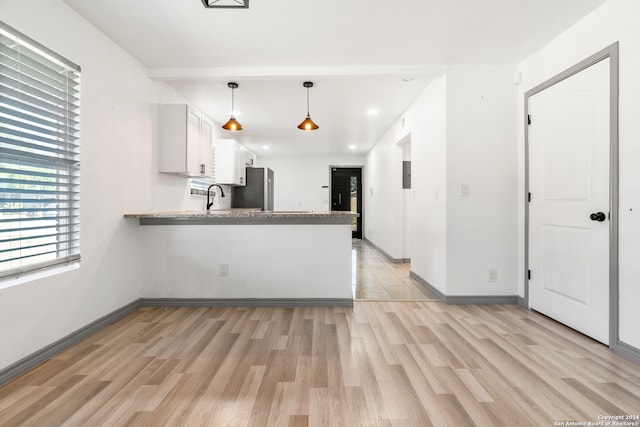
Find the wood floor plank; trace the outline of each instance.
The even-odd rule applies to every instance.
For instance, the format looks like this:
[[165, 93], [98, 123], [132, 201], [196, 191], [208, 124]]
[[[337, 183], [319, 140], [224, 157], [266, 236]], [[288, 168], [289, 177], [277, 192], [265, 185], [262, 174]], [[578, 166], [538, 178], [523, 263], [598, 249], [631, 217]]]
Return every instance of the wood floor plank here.
[[183, 373], [178, 381], [169, 391], [160, 402], [155, 410], [145, 417], [144, 421], [141, 425], [150, 427], [161, 426], [181, 426], [192, 411], [193, 407], [204, 392], [204, 388], [209, 384], [205, 381], [199, 381], [196, 375], [189, 373]]
[[20, 411], [9, 417], [3, 420], [3, 424], [19, 426], [26, 424], [28, 420], [41, 413], [47, 406], [60, 398], [68, 390], [81, 381], [85, 377], [76, 375], [72, 375], [63, 383], [51, 390], [49, 392], [37, 399], [29, 401], [29, 405], [25, 407]]
[[598, 415], [636, 414], [640, 407], [640, 367], [548, 318], [515, 306], [447, 306], [438, 302], [356, 302], [353, 308], [281, 308], [259, 307], [166, 308], [144, 307], [0, 389], [0, 427], [85, 426], [255, 426], [491, 426], [545, 426], [561, 420], [595, 421]]
[[[25, 409], [35, 401], [42, 398], [54, 390], [56, 387], [32, 386], [22, 386], [12, 387], [8, 386], [7, 388], [12, 388], [16, 390], [14, 394], [10, 393], [4, 393], [4, 397], [0, 401], [0, 420], [6, 420], [10, 419], [20, 412], [24, 411]], [[6, 422], [2, 421], [3, 425]], [[7, 423], [6, 425], [11, 425]]]
[[23, 423], [23, 427], [34, 426], [34, 427], [57, 426], [64, 425], [67, 420], [81, 408], [93, 400], [109, 383], [105, 381], [81, 381], [73, 387], [63, 396], [53, 401], [47, 406]]

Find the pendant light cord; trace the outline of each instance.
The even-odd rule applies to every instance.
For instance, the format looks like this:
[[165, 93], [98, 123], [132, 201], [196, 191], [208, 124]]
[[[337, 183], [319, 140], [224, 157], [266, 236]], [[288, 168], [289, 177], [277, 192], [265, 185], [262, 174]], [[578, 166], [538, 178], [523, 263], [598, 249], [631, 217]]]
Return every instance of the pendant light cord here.
[[307, 89], [307, 116], [310, 116], [309, 99], [309, 87], [305, 88]]
[[232, 108], [231, 115], [233, 118], [235, 109], [234, 104], [234, 94], [235, 88], [232, 88]]

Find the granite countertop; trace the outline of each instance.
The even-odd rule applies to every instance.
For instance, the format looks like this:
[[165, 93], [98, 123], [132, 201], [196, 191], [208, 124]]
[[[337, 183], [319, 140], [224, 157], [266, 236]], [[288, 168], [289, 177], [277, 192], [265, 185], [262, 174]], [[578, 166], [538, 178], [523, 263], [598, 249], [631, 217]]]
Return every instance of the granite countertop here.
[[353, 218], [359, 215], [348, 211], [262, 211], [258, 209], [238, 208], [240, 209], [225, 209], [205, 211], [175, 211], [140, 213], [125, 214], [124, 218], [139, 219], [141, 225], [184, 224], [247, 224], [270, 223], [350, 223]]
[[285, 217], [343, 217], [353, 217], [359, 215], [348, 211], [262, 211], [258, 209], [244, 208], [238, 208], [236, 209], [225, 209], [205, 211], [175, 211], [159, 212], [141, 213], [125, 214], [124, 218], [184, 218], [204, 218], [227, 217], [242, 217], [269, 218], [276, 217], [280, 218]]

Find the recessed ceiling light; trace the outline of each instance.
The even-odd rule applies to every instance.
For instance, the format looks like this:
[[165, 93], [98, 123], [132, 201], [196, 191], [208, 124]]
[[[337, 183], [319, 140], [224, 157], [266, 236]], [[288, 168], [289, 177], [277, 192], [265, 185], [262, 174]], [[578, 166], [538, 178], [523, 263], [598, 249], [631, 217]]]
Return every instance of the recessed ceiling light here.
[[378, 115], [379, 114], [379, 110], [374, 108], [371, 108], [367, 110], [367, 115], [372, 116]]
[[268, 145], [263, 145], [262, 148], [266, 150], [267, 150], [271, 147]]
[[349, 146], [348, 148], [352, 150], [356, 149], [356, 145], [349, 145]]

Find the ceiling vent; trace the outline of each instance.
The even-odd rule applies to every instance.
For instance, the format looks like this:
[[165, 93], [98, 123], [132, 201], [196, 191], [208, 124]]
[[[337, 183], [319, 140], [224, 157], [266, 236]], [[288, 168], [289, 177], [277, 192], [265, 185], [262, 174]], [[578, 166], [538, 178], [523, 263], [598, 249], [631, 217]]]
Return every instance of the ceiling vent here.
[[249, 9], [249, 0], [201, 0], [205, 8], [244, 8]]

